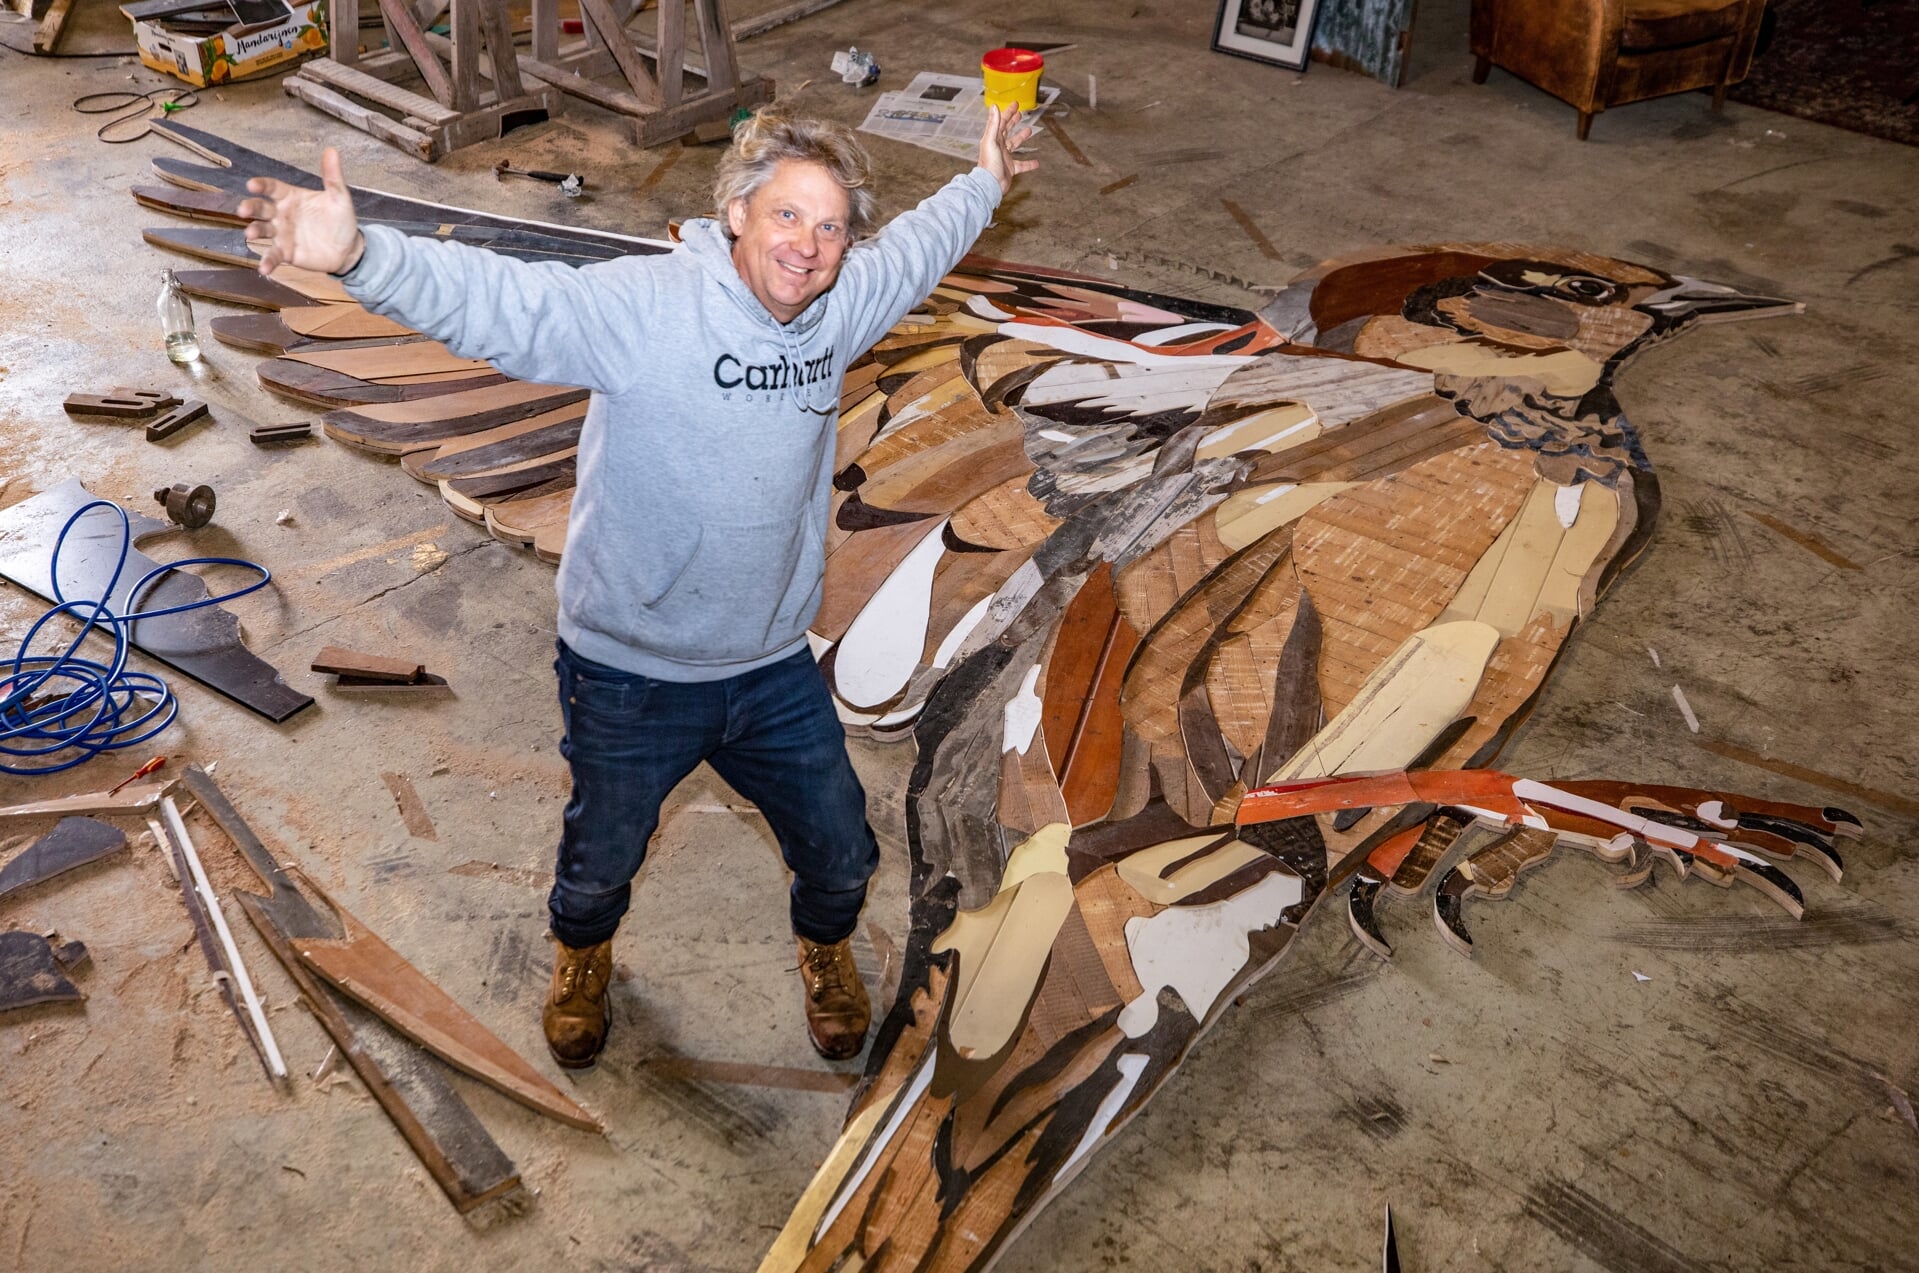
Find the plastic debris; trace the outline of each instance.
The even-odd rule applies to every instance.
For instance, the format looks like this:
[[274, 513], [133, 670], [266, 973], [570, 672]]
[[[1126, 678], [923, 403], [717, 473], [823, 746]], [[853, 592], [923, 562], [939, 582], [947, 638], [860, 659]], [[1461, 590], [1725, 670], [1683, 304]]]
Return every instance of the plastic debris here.
[[1676, 683], [1671, 690], [1672, 696], [1683, 716], [1690, 731], [1696, 734], [1700, 732], [1700, 722], [1683, 691]]
[[881, 74], [881, 69], [871, 53], [860, 52], [855, 46], [843, 52], [837, 52], [832, 56], [831, 70], [839, 75], [844, 83], [858, 87], [867, 87], [876, 84]]

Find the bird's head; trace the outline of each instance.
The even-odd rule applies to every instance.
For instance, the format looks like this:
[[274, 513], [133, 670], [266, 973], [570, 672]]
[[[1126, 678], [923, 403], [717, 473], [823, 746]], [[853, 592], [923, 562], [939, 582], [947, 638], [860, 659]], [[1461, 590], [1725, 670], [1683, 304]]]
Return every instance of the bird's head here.
[[1795, 313], [1803, 308], [1792, 302], [1591, 253], [1496, 244], [1450, 244], [1432, 247], [1392, 249], [1324, 264], [1296, 280], [1263, 311], [1261, 317], [1295, 342], [1418, 366], [1451, 376], [1539, 379], [1553, 396], [1578, 398], [1604, 378], [1605, 369], [1642, 346], [1702, 322]]

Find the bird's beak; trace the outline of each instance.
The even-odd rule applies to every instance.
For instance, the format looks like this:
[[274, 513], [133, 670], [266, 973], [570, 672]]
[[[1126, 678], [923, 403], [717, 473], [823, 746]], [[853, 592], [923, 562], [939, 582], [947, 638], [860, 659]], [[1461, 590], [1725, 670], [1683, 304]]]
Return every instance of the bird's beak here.
[[1804, 304], [1782, 298], [1749, 293], [1717, 283], [1685, 276], [1675, 276], [1673, 285], [1639, 302], [1638, 308], [1676, 322], [1692, 318], [1704, 324], [1803, 314]]

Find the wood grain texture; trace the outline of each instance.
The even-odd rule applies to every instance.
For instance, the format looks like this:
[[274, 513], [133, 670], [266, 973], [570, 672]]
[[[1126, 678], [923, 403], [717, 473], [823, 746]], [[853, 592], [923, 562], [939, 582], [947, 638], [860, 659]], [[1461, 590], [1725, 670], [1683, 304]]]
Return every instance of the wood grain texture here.
[[303, 875], [300, 886], [313, 892], [335, 912], [346, 930], [342, 938], [294, 937], [291, 944], [302, 960], [330, 984], [361, 1002], [402, 1034], [456, 1068], [534, 1110], [581, 1130], [604, 1131], [598, 1119], [571, 1100], [440, 988]]
[[370, 313], [356, 303], [351, 305], [293, 306], [280, 309], [279, 317], [289, 330], [307, 338], [331, 340], [393, 338], [419, 334], [390, 319]]
[[826, 559], [822, 605], [809, 631], [830, 642], [839, 641], [881, 584], [918, 544], [940, 525], [937, 519], [880, 527], [855, 534], [839, 545]]
[[484, 520], [489, 533], [503, 542], [523, 546], [532, 545], [544, 529], [554, 525], [564, 525], [568, 519], [575, 491], [569, 488], [551, 493], [505, 501], [487, 506]]
[[368, 347], [345, 351], [302, 348], [285, 355], [286, 359], [368, 380], [467, 373], [489, 374], [493, 370], [484, 361], [458, 357], [437, 340]]
[[953, 535], [965, 543], [981, 547], [1000, 549], [1034, 548], [1061, 525], [1061, 519], [1047, 513], [1043, 504], [1028, 490], [1028, 478], [1022, 475], [1010, 478], [964, 502], [952, 516], [950, 526]]
[[261, 276], [255, 268], [228, 268], [212, 270], [176, 270], [175, 276], [184, 291], [193, 296], [261, 309], [273, 310], [310, 304], [313, 298], [285, 283]]
[[1395, 403], [1357, 419], [1340, 429], [1324, 431], [1314, 438], [1257, 460], [1249, 478], [1258, 482], [1281, 481], [1308, 482], [1357, 481], [1388, 475], [1427, 459], [1485, 440], [1485, 425], [1460, 413], [1455, 402], [1429, 394], [1422, 394]]
[[265, 360], [256, 367], [256, 374], [262, 386], [277, 394], [323, 409], [413, 401], [507, 382], [507, 376], [496, 374], [465, 381], [400, 384], [378, 383], [281, 357]]
[[1436, 618], [1519, 507], [1534, 480], [1529, 455], [1483, 444], [1446, 454], [1333, 496], [1301, 519], [1294, 536], [1294, 565], [1323, 625], [1318, 680], [1327, 715], [1336, 715], [1352, 698], [1366, 678], [1410, 636]]
[[505, 470], [562, 456], [576, 449], [584, 418], [575, 406], [542, 413], [514, 423], [444, 441], [432, 447], [407, 452], [401, 457], [402, 468], [418, 480], [432, 482]]
[[1178, 705], [1189, 667], [1202, 656], [1210, 657], [1216, 632], [1240, 610], [1287, 554], [1293, 533], [1290, 527], [1282, 527], [1222, 564], [1188, 592], [1147, 631], [1132, 665], [1127, 669], [1122, 704], [1128, 725], [1154, 744], [1178, 739], [1180, 730]]
[[1103, 563], [1088, 576], [1062, 618], [1048, 664], [1042, 710], [1042, 728], [1073, 826], [1098, 821], [1110, 811], [1117, 789], [1122, 724], [1120, 698], [1126, 671], [1140, 637], [1118, 608], [1110, 565]]

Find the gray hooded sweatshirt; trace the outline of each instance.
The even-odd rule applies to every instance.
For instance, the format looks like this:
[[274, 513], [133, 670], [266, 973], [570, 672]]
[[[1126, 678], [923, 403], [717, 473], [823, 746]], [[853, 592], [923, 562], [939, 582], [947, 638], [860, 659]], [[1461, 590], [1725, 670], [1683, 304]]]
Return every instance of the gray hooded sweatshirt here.
[[687, 222], [677, 251], [578, 267], [517, 260], [458, 244], [410, 237], [388, 227], [365, 226], [365, 255], [342, 282], [368, 308], [440, 339], [457, 355], [485, 360], [514, 378], [592, 390], [579, 444], [578, 477], [557, 584], [560, 637], [587, 659], [664, 681], [713, 681], [767, 665], [797, 653], [820, 604], [839, 391], [846, 367], [924, 299], [985, 229], [1002, 194], [996, 177], [976, 167], [847, 252], [835, 285], [788, 324], [774, 319], [739, 277], [721, 224], [705, 219]]

